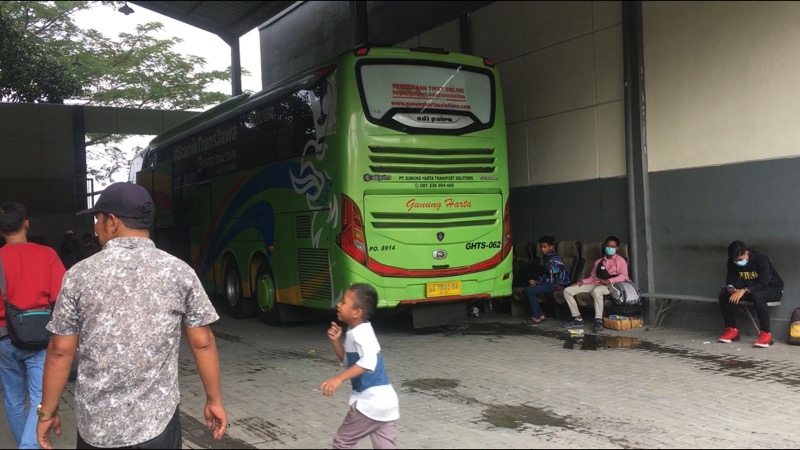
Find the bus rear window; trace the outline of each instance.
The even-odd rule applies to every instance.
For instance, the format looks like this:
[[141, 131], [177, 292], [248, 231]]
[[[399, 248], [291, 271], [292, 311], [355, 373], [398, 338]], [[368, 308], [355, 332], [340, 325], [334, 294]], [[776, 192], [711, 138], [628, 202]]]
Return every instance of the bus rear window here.
[[462, 66], [437, 66], [366, 61], [358, 67], [359, 84], [366, 113], [371, 121], [387, 127], [409, 131], [415, 130], [463, 132], [490, 127], [494, 119], [494, 85], [491, 72]]

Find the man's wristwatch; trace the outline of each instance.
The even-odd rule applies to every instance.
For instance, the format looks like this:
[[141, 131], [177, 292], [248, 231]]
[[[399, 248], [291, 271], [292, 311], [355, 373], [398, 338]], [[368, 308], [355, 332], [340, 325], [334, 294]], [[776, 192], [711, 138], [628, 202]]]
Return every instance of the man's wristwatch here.
[[51, 419], [56, 416], [58, 411], [58, 406], [54, 411], [50, 412], [46, 412], [42, 410], [42, 407], [40, 403], [37, 408], [37, 415], [39, 419], [39, 421], [46, 421]]

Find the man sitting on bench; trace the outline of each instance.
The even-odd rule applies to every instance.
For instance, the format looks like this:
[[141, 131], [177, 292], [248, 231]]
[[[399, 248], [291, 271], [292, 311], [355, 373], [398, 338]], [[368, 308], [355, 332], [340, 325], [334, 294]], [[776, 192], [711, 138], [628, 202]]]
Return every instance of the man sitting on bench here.
[[538, 241], [539, 247], [541, 251], [543, 260], [543, 272], [539, 277], [530, 279], [529, 284], [524, 290], [524, 294], [529, 303], [531, 315], [529, 319], [526, 320], [522, 323], [527, 325], [539, 323], [545, 319], [542, 309], [537, 299], [538, 295], [550, 293], [563, 288], [569, 284], [570, 276], [563, 259], [555, 250], [555, 240], [553, 236], [543, 236]]
[[767, 303], [780, 301], [783, 291], [783, 282], [770, 260], [765, 254], [755, 251], [748, 250], [744, 242], [738, 240], [731, 243], [728, 248], [728, 255], [726, 285], [722, 289], [719, 296], [719, 304], [723, 317], [726, 329], [725, 333], [719, 338], [719, 342], [726, 343], [739, 340], [739, 331], [736, 327], [734, 305], [742, 300], [754, 303], [759, 322], [759, 337], [753, 346], [766, 348], [773, 344], [770, 325], [770, 316]]
[[603, 332], [603, 318], [604, 296], [610, 294], [609, 285], [615, 283], [629, 280], [627, 260], [616, 254], [620, 241], [616, 236], [608, 236], [604, 242], [604, 255], [595, 261], [591, 272], [588, 277], [564, 289], [564, 297], [574, 319], [562, 324], [562, 327], [569, 328], [583, 327], [584, 322], [575, 299], [576, 294], [584, 292], [590, 292], [593, 299], [595, 314], [594, 333]]

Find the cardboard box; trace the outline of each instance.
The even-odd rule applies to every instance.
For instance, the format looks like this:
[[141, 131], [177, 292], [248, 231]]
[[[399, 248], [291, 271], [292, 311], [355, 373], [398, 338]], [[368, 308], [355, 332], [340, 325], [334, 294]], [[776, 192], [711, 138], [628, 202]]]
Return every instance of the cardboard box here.
[[619, 318], [611, 319], [607, 317], [603, 319], [604, 327], [609, 329], [618, 330], [625, 330], [633, 328], [638, 328], [643, 326], [642, 318], [638, 317], [631, 317]]

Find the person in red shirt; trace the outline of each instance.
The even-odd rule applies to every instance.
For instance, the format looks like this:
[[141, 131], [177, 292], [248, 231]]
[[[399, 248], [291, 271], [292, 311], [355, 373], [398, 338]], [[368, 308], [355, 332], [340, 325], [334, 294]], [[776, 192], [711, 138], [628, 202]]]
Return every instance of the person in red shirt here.
[[[26, 208], [18, 203], [6, 202], [0, 204], [0, 232], [7, 242], [0, 250], [6, 287], [5, 297], [9, 302], [23, 309], [35, 309], [52, 307], [60, 290], [65, 269], [55, 250], [49, 247], [29, 242], [26, 237], [29, 226]], [[5, 305], [0, 301], [0, 375], [7, 418], [17, 448], [38, 448], [36, 429], [38, 420], [36, 409], [41, 400], [43, 370], [46, 350], [28, 350], [15, 347], [7, 333]], [[29, 402], [26, 407], [26, 396]]]

